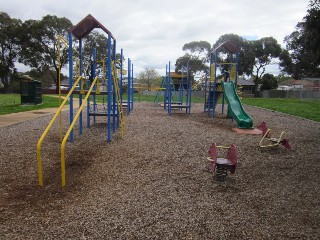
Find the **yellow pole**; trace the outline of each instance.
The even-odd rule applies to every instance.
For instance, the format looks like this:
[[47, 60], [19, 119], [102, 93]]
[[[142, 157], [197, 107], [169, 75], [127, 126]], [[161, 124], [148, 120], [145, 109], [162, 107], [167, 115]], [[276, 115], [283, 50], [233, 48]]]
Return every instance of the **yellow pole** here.
[[[60, 39], [58, 34], [58, 78], [59, 94], [59, 107], [61, 104], [61, 75], [60, 77], [61, 73], [61, 71], [60, 67], [61, 69], [60, 48]], [[59, 128], [60, 142], [62, 139], [62, 119], [61, 110], [59, 113]]]
[[61, 146], [61, 183], [62, 187], [65, 187], [66, 183], [65, 176], [65, 146], [67, 139], [68, 139], [71, 132], [84, 107], [91, 92], [98, 79], [98, 77], [96, 77], [92, 83], [90, 88], [87, 93], [86, 96], [75, 117], [62, 141]]
[[76, 81], [75, 83], [60, 106], [57, 111], [53, 117], [42, 135], [39, 140], [37, 144], [37, 155], [38, 173], [39, 185], [42, 186], [43, 186], [43, 173], [42, 169], [41, 152], [41, 146], [43, 141], [54, 122], [64, 106], [68, 100], [70, 96], [76, 87], [76, 86], [82, 77], [80, 76]]
[[213, 82], [214, 80], [215, 66], [215, 65], [213, 62], [211, 65], [210, 77], [210, 81]]

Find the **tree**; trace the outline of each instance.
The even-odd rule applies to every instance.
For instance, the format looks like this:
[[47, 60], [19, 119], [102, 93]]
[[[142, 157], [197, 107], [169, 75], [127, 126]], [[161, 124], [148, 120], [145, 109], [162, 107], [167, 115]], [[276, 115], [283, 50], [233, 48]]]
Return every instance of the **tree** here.
[[263, 75], [262, 80], [262, 84], [260, 89], [261, 91], [266, 90], [268, 90], [273, 89], [278, 87], [278, 85], [277, 80], [273, 74], [272, 74], [267, 73]]
[[254, 49], [255, 55], [254, 70], [252, 75], [254, 76], [254, 81], [257, 90], [257, 88], [259, 81], [264, 73], [265, 73], [266, 67], [267, 65], [271, 64], [274, 59], [279, 57], [282, 51], [281, 47], [277, 42], [277, 40], [272, 37], [266, 37], [259, 40], [252, 41], [252, 48]]
[[140, 72], [137, 76], [137, 83], [147, 86], [147, 89], [150, 90], [152, 86], [158, 86], [160, 85], [161, 77], [160, 75], [155, 69], [151, 68], [147, 68], [142, 72]]
[[19, 51], [19, 43], [17, 37], [19, 34], [19, 28], [21, 24], [21, 20], [11, 18], [7, 13], [1, 12], [0, 13], [0, 70], [0, 77], [1, 81], [4, 86], [4, 92], [8, 92], [9, 86], [10, 74], [16, 72], [15, 65], [14, 63], [17, 59]]
[[307, 10], [307, 14], [304, 18], [305, 22], [305, 30], [304, 34], [305, 34], [307, 39], [306, 44], [306, 49], [309, 51], [313, 53], [314, 62], [318, 65], [320, 64], [320, 48], [319, 44], [320, 40], [320, 30], [319, 32], [320, 26], [320, 1], [318, 0], [311, 0], [309, 4], [309, 9]]
[[[251, 42], [235, 34], [225, 34], [221, 36], [220, 36], [218, 40], [213, 45], [213, 49], [217, 48], [219, 45], [226, 41], [228, 41], [232, 43], [239, 51], [238, 73], [240, 75], [245, 75], [249, 76], [252, 75], [254, 63], [255, 61], [255, 53], [252, 47]], [[223, 54], [226, 52], [222, 51], [220, 52]]]
[[[265, 71], [267, 65], [271, 64], [275, 58], [278, 58], [281, 52], [281, 47], [273, 37], [267, 37], [256, 40], [249, 41], [235, 34], [226, 34], [221, 36], [213, 46], [213, 49], [217, 47], [221, 44], [226, 41], [230, 41], [235, 47], [239, 49], [239, 63], [238, 74], [241, 75], [253, 76], [256, 87], [256, 90], [261, 78]], [[222, 51], [222, 54], [226, 53]]]
[[[66, 18], [60, 18], [56, 16], [48, 15], [43, 17], [41, 21], [33, 20], [29, 20], [25, 21], [22, 25], [21, 32], [21, 55], [19, 61], [20, 62], [25, 64], [40, 71], [49, 70], [49, 73], [55, 73], [51, 75], [51, 76], [57, 87], [57, 93], [59, 88], [58, 80], [59, 74], [58, 55], [57, 50], [58, 42], [57, 35], [67, 36], [67, 31], [72, 25], [71, 21]], [[68, 49], [64, 48], [61, 55], [60, 62], [60, 70], [68, 61]]]
[[[101, 61], [106, 59], [107, 55], [107, 40], [106, 36], [96, 31], [92, 31], [92, 32], [85, 37], [84, 36], [83, 43], [83, 67], [86, 74], [91, 79], [92, 79], [91, 72], [92, 59], [92, 54], [94, 47], [96, 50], [96, 57], [97, 61]], [[98, 67], [101, 72], [101, 66], [98, 66]]]
[[295, 31], [290, 34], [291, 35], [286, 36], [284, 40], [287, 44], [286, 49], [280, 56], [280, 65], [283, 71], [287, 73], [292, 75], [295, 79], [300, 79], [303, 77], [316, 77], [320, 75], [320, 48], [319, 44], [320, 40], [320, 0], [311, 0], [309, 4], [309, 9], [307, 10], [307, 14], [302, 21], [297, 23]]
[[175, 67], [176, 65], [175, 71], [177, 72], [181, 72], [182, 66], [187, 66], [187, 65], [189, 61], [189, 68], [191, 73], [194, 74], [198, 74], [206, 72], [209, 68], [207, 64], [209, 61], [209, 55], [211, 46], [209, 42], [203, 41], [192, 41], [192, 42], [184, 44], [182, 50], [185, 51], [185, 55], [177, 59], [176, 62]]

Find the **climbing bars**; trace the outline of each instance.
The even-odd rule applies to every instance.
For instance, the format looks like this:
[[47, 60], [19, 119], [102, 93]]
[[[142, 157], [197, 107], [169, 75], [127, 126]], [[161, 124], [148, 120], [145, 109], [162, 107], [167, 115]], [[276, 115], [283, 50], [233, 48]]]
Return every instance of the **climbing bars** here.
[[84, 107], [95, 85], [98, 80], [98, 77], [96, 77], [92, 83], [86, 95], [84, 100], [75, 116], [71, 124], [62, 141], [61, 146], [61, 184], [63, 188], [66, 184], [65, 175], [65, 145], [68, 138], [70, 134]]
[[71, 94], [72, 94], [80, 80], [82, 79], [81, 75], [76, 81], [69, 92], [53, 117], [42, 135], [38, 141], [37, 146], [37, 157], [38, 169], [38, 173], [39, 185], [42, 186], [43, 186], [43, 174], [41, 156], [41, 147], [42, 143], [47, 135], [54, 122], [58, 116], [60, 114], [63, 107], [67, 102]]

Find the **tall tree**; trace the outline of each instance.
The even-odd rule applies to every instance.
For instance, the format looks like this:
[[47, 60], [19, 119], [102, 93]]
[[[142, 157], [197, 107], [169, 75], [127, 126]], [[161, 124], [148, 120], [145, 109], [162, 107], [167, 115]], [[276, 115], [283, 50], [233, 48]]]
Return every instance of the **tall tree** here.
[[[214, 49], [224, 42], [227, 41], [231, 42], [238, 50], [239, 48], [239, 55], [238, 74], [241, 75], [245, 75], [249, 76], [252, 75], [254, 63], [255, 61], [255, 53], [250, 42], [236, 34], [225, 34], [221, 36], [220, 36], [218, 40], [213, 44], [213, 49]], [[222, 50], [222, 54], [224, 53]]]
[[281, 52], [281, 46], [277, 42], [275, 38], [269, 37], [262, 38], [258, 40], [249, 41], [235, 34], [226, 34], [221, 36], [213, 46], [215, 48], [225, 41], [230, 41], [233, 45], [239, 49], [239, 65], [238, 72], [240, 76], [244, 74], [248, 76], [253, 76], [256, 87], [256, 90], [262, 76], [265, 72], [266, 66], [270, 64], [277, 58], [278, 58]]
[[17, 19], [10, 18], [9, 14], [0, 11], [0, 70], [0, 77], [1, 81], [4, 86], [4, 91], [7, 92], [9, 87], [10, 74], [16, 71], [14, 62], [17, 60], [19, 47], [18, 37], [19, 33], [19, 29], [21, 25], [21, 21]]
[[263, 75], [262, 80], [261, 91], [266, 90], [274, 89], [278, 87], [278, 85], [277, 80], [273, 74], [271, 74], [267, 73]]
[[307, 15], [296, 25], [296, 29], [290, 35], [286, 36], [284, 40], [287, 44], [286, 49], [281, 55], [280, 60], [280, 65], [283, 71], [292, 75], [295, 79], [300, 79], [303, 77], [318, 77], [320, 74], [320, 48], [319, 44], [320, 40], [320, 0], [311, 0], [309, 3], [309, 8], [307, 11]]
[[304, 18], [305, 22], [305, 30], [304, 34], [305, 34], [307, 39], [306, 44], [306, 49], [310, 52], [311, 52], [314, 59], [315, 64], [319, 65], [320, 63], [320, 44], [319, 46], [320, 38], [320, 30], [319, 32], [320, 26], [320, 1], [318, 0], [311, 0], [309, 4], [309, 9], [307, 10], [307, 14]]
[[148, 90], [151, 90], [151, 87], [154, 86], [158, 86], [160, 85], [160, 81], [161, 77], [160, 75], [155, 69], [151, 68], [145, 68], [145, 70], [139, 73], [138, 72], [137, 79], [137, 83], [141, 84], [146, 86]]
[[203, 73], [208, 70], [209, 55], [211, 46], [209, 42], [203, 41], [192, 41], [192, 42], [184, 44], [182, 50], [185, 51], [185, 55], [181, 57], [179, 57], [176, 61], [176, 66], [175, 71], [177, 72], [181, 72], [182, 66], [187, 66], [188, 62], [189, 62], [190, 71], [192, 74], [196, 74]]
[[[91, 33], [86, 36], [83, 40], [83, 64], [84, 70], [87, 76], [91, 79], [92, 79], [91, 73], [92, 63], [92, 54], [94, 47], [96, 50], [96, 57], [97, 61], [100, 61], [105, 60], [107, 56], [107, 40], [106, 36], [96, 31], [92, 31]], [[100, 71], [102, 71], [101, 66], [101, 61], [99, 65], [98, 67]]]
[[[58, 39], [56, 35], [67, 36], [67, 31], [72, 25], [71, 21], [66, 18], [60, 18], [56, 16], [48, 15], [43, 17], [40, 21], [34, 20], [28, 20], [23, 23], [21, 31], [22, 36], [21, 41], [21, 56], [19, 61], [33, 68], [43, 71], [46, 69], [50, 69], [49, 73], [55, 72], [55, 74], [51, 76], [57, 87], [57, 93], [59, 88], [58, 79], [59, 75], [58, 54], [57, 50], [58, 44]], [[64, 48], [60, 60], [60, 70], [68, 61], [67, 48]]]
[[253, 50], [254, 48], [255, 56], [254, 68], [253, 72], [254, 80], [256, 87], [256, 91], [257, 89], [258, 83], [260, 83], [260, 80], [265, 72], [267, 66], [273, 63], [274, 60], [280, 56], [282, 50], [280, 45], [276, 42], [278, 41], [272, 37], [267, 37], [257, 40], [251, 42]]

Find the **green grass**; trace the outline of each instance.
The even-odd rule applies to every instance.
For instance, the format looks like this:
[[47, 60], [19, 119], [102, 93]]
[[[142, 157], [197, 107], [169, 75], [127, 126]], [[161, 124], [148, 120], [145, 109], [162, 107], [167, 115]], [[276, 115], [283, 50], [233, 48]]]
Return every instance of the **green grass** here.
[[[288, 98], [290, 99], [277, 98], [271, 99], [273, 98], [243, 98], [242, 101], [245, 104], [255, 106], [272, 110], [285, 113], [292, 115], [301, 117], [319, 122], [320, 122], [320, 100], [306, 100], [294, 99]], [[135, 94], [134, 101], [143, 102], [154, 102], [155, 96], [146, 96]], [[192, 97], [192, 103], [203, 103], [205, 98], [197, 97]], [[163, 96], [160, 96], [158, 101], [159, 103], [163, 102]], [[221, 103], [221, 98], [219, 98], [219, 103]], [[124, 95], [124, 99], [128, 98]]]
[[[271, 99], [273, 98], [243, 98], [242, 101], [245, 104], [259, 107], [268, 109], [293, 115], [320, 122], [320, 100], [306, 100], [294, 99], [288, 98], [290, 99], [277, 98]], [[141, 102], [154, 102], [155, 96], [147, 96], [135, 94], [134, 101]], [[197, 97], [192, 97], [192, 103], [203, 103], [205, 98]], [[158, 101], [159, 103], [163, 102], [163, 96], [160, 96]], [[128, 98], [124, 94], [124, 99]], [[219, 103], [221, 103], [221, 98], [219, 98]]]
[[[298, 99], [268, 98], [243, 98], [242, 101], [245, 104], [259, 107], [268, 109], [293, 115], [320, 122], [320, 100], [302, 100]], [[0, 115], [11, 113], [40, 109], [54, 107], [56, 107], [60, 104], [58, 98], [53, 97], [45, 95], [43, 97], [43, 103], [39, 105], [20, 106], [20, 94], [0, 94]], [[134, 102], [149, 102], [153, 103], [155, 99], [155, 96], [151, 96], [141, 95], [136, 93], [134, 96]], [[204, 98], [196, 97], [192, 97], [192, 103], [203, 103]], [[107, 102], [107, 96], [97, 96], [97, 102]], [[163, 102], [163, 96], [160, 96], [158, 100], [159, 104]], [[123, 98], [127, 100], [127, 96], [128, 95], [124, 94]]]
[[305, 100], [286, 98], [243, 98], [242, 101], [245, 105], [246, 104], [259, 107], [268, 109], [289, 114], [320, 122], [320, 100]]
[[42, 104], [36, 105], [21, 105], [21, 101], [20, 96], [19, 94], [0, 94], [0, 115], [5, 115], [5, 114], [21, 112], [33, 110], [35, 110], [47, 108], [58, 107], [59, 105], [59, 99], [55, 97], [44, 95], [42, 97]]

